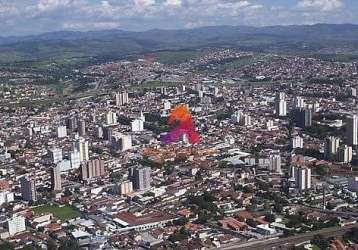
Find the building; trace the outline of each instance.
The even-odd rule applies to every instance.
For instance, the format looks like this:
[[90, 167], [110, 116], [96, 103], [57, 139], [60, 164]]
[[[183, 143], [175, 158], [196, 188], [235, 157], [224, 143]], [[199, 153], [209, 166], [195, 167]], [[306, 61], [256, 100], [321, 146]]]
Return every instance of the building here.
[[37, 200], [36, 187], [35, 181], [27, 176], [20, 178], [21, 192], [22, 198], [23, 200], [33, 202]]
[[240, 119], [239, 124], [242, 126], [250, 126], [252, 125], [251, 121], [251, 117], [249, 115], [245, 114], [245, 115], [240, 116]]
[[63, 159], [62, 149], [58, 148], [52, 148], [54, 149], [50, 149], [50, 157], [52, 162], [56, 164], [59, 162], [61, 162]]
[[87, 162], [81, 165], [81, 176], [82, 180], [86, 180], [97, 177], [103, 176], [106, 174], [104, 165], [104, 161], [100, 159], [96, 159]]
[[9, 191], [2, 191], [4, 192], [0, 192], [0, 206], [5, 203], [9, 203], [13, 201], [14, 201], [14, 193]]
[[21, 232], [26, 231], [25, 218], [22, 216], [14, 214], [8, 221], [8, 227], [9, 235], [12, 236], [16, 234]]
[[281, 92], [276, 94], [275, 103], [276, 116], [283, 117], [287, 116], [287, 103], [285, 99], [286, 97], [285, 93]]
[[129, 175], [133, 183], [134, 190], [143, 191], [150, 189], [151, 185], [151, 168], [149, 167], [144, 167], [140, 168], [130, 169], [130, 171]]
[[308, 108], [298, 108], [300, 109], [295, 109], [292, 111], [293, 115], [293, 120], [296, 125], [297, 126], [303, 128], [312, 126], [312, 116], [313, 114], [312, 109]]
[[357, 89], [353, 87], [349, 88], [349, 95], [352, 97], [356, 97], [357, 95]]
[[280, 155], [271, 155], [269, 158], [270, 163], [269, 165], [269, 169], [271, 172], [280, 173], [281, 173], [281, 159]]
[[52, 168], [51, 171], [51, 189], [54, 191], [62, 191], [61, 171], [61, 169], [60, 165], [57, 166]]
[[71, 117], [69, 117], [66, 122], [66, 125], [69, 130], [73, 131], [77, 130], [78, 126], [78, 124], [77, 117], [73, 116]]
[[113, 135], [113, 131], [112, 127], [103, 127], [103, 139], [109, 141], [110, 141]]
[[306, 104], [305, 105], [305, 100], [301, 97], [300, 96], [296, 96], [294, 99], [293, 108], [296, 109], [305, 108]]
[[80, 167], [81, 159], [80, 152], [76, 150], [70, 153], [70, 159], [71, 167], [72, 169], [76, 169]]
[[132, 121], [131, 124], [131, 131], [134, 132], [140, 132], [144, 130], [144, 124], [143, 120], [139, 119], [136, 119]]
[[348, 180], [348, 190], [352, 192], [358, 192], [358, 177], [350, 177]]
[[109, 111], [106, 115], [106, 124], [109, 125], [113, 125], [117, 124], [117, 114], [115, 112]]
[[343, 145], [338, 148], [338, 152], [337, 157], [339, 162], [346, 163], [348, 163], [352, 161], [353, 153], [352, 147], [347, 145]]
[[296, 166], [292, 166], [291, 171], [291, 178], [294, 179], [295, 183], [295, 187], [300, 191], [304, 191], [310, 189], [311, 187], [311, 169], [309, 168]]
[[340, 139], [332, 136], [326, 138], [324, 151], [324, 155], [325, 159], [330, 160], [334, 160], [338, 151], [338, 149], [340, 145]]
[[297, 136], [292, 137], [291, 140], [291, 148], [294, 149], [301, 148], [302, 150], [303, 146], [303, 138], [297, 135]]
[[170, 101], [164, 101], [163, 106], [165, 111], [166, 110], [170, 110], [171, 109], [171, 105]]
[[119, 192], [121, 195], [125, 195], [129, 194], [133, 192], [133, 183], [130, 181], [125, 181], [121, 183], [119, 188]]
[[130, 135], [117, 134], [112, 136], [112, 147], [116, 150], [124, 151], [132, 149], [132, 139], [131, 135]]
[[120, 93], [116, 93], [115, 97], [116, 105], [117, 106], [122, 106], [128, 103], [129, 103], [129, 96], [127, 92], [124, 92]]
[[78, 138], [74, 143], [74, 151], [78, 151], [80, 154], [80, 162], [89, 160], [89, 142], [82, 138]]
[[78, 130], [79, 135], [81, 136], [85, 136], [86, 134], [86, 124], [85, 120], [81, 120], [79, 123]]
[[104, 133], [103, 128], [101, 126], [97, 126], [96, 129], [96, 135], [98, 139], [103, 139]]
[[178, 218], [177, 217], [168, 213], [164, 211], [158, 211], [146, 209], [140, 213], [142, 214], [134, 214], [130, 212], [120, 212], [114, 216], [113, 221], [121, 227], [123, 232], [125, 230], [127, 231], [132, 230], [141, 231], [145, 231], [150, 229], [159, 228], [163, 228], [169, 223], [171, 223]]
[[235, 113], [231, 115], [231, 121], [234, 123], [240, 123], [241, 118], [243, 115], [242, 111], [235, 111], [237, 112], [233, 112]]
[[57, 137], [59, 138], [63, 138], [67, 136], [67, 130], [66, 126], [58, 126], [57, 129]]
[[347, 144], [350, 146], [354, 146], [358, 145], [358, 117], [357, 115], [353, 115], [353, 116], [347, 118], [347, 128], [346, 128]]

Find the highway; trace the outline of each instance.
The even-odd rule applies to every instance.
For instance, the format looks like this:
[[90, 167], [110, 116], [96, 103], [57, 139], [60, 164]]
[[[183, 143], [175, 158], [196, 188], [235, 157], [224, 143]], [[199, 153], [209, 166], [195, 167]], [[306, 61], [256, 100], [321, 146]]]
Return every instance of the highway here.
[[348, 225], [350, 226], [340, 227], [328, 228], [316, 231], [310, 232], [289, 237], [285, 238], [258, 240], [243, 243], [229, 244], [225, 246], [220, 247], [220, 249], [227, 250], [239, 249], [244, 250], [256, 250], [261, 249], [265, 250], [274, 249], [288, 249], [289, 246], [296, 245], [308, 241], [312, 239], [314, 235], [320, 234], [326, 237], [334, 237], [341, 236], [345, 233], [356, 225]]

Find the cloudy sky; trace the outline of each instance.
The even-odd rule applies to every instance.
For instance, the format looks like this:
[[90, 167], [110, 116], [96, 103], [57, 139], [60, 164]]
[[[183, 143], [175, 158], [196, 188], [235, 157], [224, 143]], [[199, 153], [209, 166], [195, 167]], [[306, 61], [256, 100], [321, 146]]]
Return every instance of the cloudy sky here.
[[326, 23], [358, 23], [358, 0], [0, 0], [0, 36], [37, 34], [50, 31], [69, 30], [81, 31], [106, 29], [145, 30], [156, 28], [167, 29], [190, 28], [203, 26], [220, 25], [250, 25], [255, 26], [301, 24]]

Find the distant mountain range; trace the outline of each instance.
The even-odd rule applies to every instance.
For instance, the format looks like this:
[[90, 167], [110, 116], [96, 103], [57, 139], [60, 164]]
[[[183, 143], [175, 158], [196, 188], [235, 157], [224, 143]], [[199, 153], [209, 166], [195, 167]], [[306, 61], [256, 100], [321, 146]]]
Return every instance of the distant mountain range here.
[[318, 24], [312, 25], [273, 26], [263, 27], [235, 26], [218, 26], [181, 30], [152, 30], [141, 32], [134, 32], [119, 30], [112, 30], [83, 32], [63, 31], [31, 36], [15, 37], [0, 37], [0, 62], [6, 62], [26, 60], [53, 59], [63, 59], [77, 57], [85, 57], [116, 58], [136, 53], [165, 50], [197, 49], [207, 47], [232, 47], [256, 51], [290, 53], [294, 52], [305, 53], [358, 53], [358, 25], [348, 24]]

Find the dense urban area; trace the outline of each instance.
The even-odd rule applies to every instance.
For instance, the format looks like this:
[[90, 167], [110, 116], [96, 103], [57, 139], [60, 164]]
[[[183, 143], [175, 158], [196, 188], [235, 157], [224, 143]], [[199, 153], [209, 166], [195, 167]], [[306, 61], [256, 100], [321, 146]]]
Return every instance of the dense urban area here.
[[[194, 51], [167, 51], [134, 55], [123, 59], [65, 66], [51, 62], [41, 65], [14, 64], [0, 67], [0, 249], [254, 249], [358, 249], [357, 205], [358, 179], [358, 63], [301, 55], [282, 55], [227, 49], [208, 48]], [[175, 125], [168, 124], [167, 119], [172, 109], [180, 105], [186, 105], [193, 116], [197, 131], [200, 135], [200, 143], [191, 145], [185, 133], [175, 143], [165, 144], [161, 140]]]

